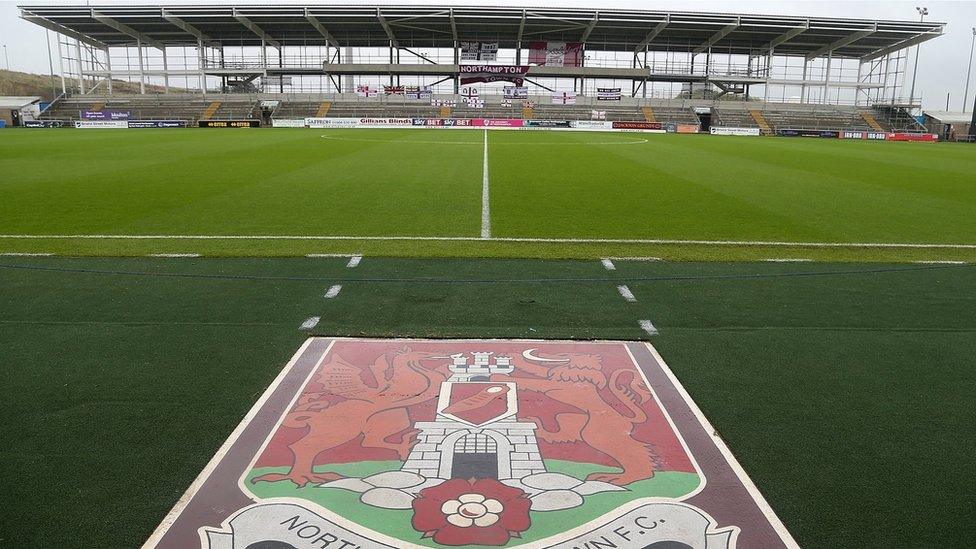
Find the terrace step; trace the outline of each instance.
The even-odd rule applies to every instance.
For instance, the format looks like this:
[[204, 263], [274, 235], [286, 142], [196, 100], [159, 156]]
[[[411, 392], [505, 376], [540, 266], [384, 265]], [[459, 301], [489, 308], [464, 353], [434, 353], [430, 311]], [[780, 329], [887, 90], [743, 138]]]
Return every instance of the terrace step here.
[[658, 122], [653, 111], [652, 107], [648, 106], [641, 107], [642, 112], [646, 121], [651, 123]]
[[450, 106], [441, 106], [440, 109], [440, 118], [450, 118], [452, 113], [452, 110]]
[[860, 111], [860, 114], [863, 120], [873, 129], [880, 132], [884, 132], [885, 130], [880, 124], [870, 111]]
[[321, 118], [326, 116], [332, 105], [331, 101], [323, 101], [316, 112], [315, 117], [317, 118]]
[[212, 101], [208, 106], [202, 114], [200, 119], [209, 119], [214, 116], [219, 109], [221, 105], [221, 101]]
[[772, 129], [766, 120], [761, 111], [757, 110], [750, 110], [749, 113], [753, 119], [759, 127], [763, 135], [769, 135], [773, 134]]

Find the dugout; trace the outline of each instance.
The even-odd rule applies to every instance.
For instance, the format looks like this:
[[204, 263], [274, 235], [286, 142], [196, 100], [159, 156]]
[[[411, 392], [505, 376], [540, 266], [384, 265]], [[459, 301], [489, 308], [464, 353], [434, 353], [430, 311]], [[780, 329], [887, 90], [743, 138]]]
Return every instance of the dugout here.
[[927, 110], [923, 112], [923, 124], [928, 132], [938, 134], [940, 138], [946, 141], [964, 140], [971, 132], [972, 113], [953, 111], [943, 111]]
[[16, 126], [20, 126], [25, 119], [30, 120], [36, 119], [40, 113], [40, 105], [41, 97], [31, 96], [0, 96], [0, 119], [7, 127]]

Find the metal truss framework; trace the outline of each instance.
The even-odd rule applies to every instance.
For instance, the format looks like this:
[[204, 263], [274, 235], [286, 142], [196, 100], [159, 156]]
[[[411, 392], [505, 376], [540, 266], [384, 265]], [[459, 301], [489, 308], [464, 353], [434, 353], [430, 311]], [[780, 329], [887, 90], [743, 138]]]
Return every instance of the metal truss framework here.
[[458, 93], [461, 41], [498, 42], [498, 63], [523, 64], [523, 52], [535, 41], [583, 42], [585, 62], [579, 67], [532, 66], [527, 75], [538, 90], [571, 89], [585, 93], [597, 86], [629, 87], [632, 97], [656, 97], [662, 88], [673, 96], [678, 93], [749, 94], [756, 85], [765, 100], [863, 104], [899, 101], [909, 47], [942, 35], [945, 23], [626, 10], [491, 7], [345, 6], [20, 6], [22, 18], [57, 33], [62, 72], [76, 79], [78, 93], [111, 88], [112, 79], [138, 80], [144, 93], [148, 82], [169, 90], [172, 80], [197, 91], [238, 89], [248, 85], [295, 91], [350, 92], [357, 82], [434, 84], [438, 92]]

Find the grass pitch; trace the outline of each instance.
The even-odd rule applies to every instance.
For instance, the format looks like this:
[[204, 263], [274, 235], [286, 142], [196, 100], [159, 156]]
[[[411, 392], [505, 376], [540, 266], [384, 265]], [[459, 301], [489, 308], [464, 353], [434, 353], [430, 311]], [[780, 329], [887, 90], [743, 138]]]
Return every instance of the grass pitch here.
[[[610, 273], [596, 261], [365, 259], [358, 268], [347, 270], [345, 259], [2, 258], [0, 272], [0, 370], [4, 371], [0, 456], [5, 466], [0, 503], [0, 547], [132, 547], [144, 541], [307, 335], [296, 328], [307, 316], [322, 316], [315, 332], [329, 335], [583, 338], [645, 338], [635, 319], [651, 318], [661, 333], [652, 340], [802, 547], [967, 547], [975, 488], [969, 471], [976, 448], [971, 434], [973, 369], [967, 366], [976, 351], [976, 268], [965, 266], [618, 262]], [[615, 288], [628, 283], [638, 302], [624, 302]], [[334, 283], [344, 284], [339, 296], [326, 300], [322, 295]]]
[[[7, 167], [0, 183], [0, 235], [190, 235], [227, 238], [126, 239], [0, 238], [0, 252], [40, 252], [103, 255], [142, 255], [161, 252], [192, 252], [206, 255], [263, 256], [356, 251], [385, 256], [558, 257], [648, 256], [705, 260], [787, 258], [830, 260], [974, 260], [976, 248], [922, 248], [729, 245], [710, 241], [750, 241], [798, 243], [873, 243], [976, 244], [976, 155], [968, 145], [610, 133], [496, 132], [487, 133], [491, 240], [481, 240], [484, 133], [479, 131], [262, 129], [258, 130], [197, 130], [6, 131], [0, 134], [0, 161]], [[705, 243], [636, 242], [632, 240], [709, 241]]]

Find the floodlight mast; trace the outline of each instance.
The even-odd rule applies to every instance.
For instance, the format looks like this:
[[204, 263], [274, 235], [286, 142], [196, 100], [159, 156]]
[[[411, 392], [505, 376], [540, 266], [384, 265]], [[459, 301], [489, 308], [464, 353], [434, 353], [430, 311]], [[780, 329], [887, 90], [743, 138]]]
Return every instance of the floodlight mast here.
[[974, 46], [976, 46], [976, 27], [972, 27], [972, 33], [971, 48], [967, 70], [967, 74], [965, 90], [962, 101], [962, 111], [965, 112], [969, 95], [969, 87], [973, 61], [973, 56]]
[[[915, 64], [914, 65], [909, 101], [909, 109], [913, 108], [914, 100], [915, 88], [919, 57], [920, 49], [920, 43], [916, 48]], [[920, 16], [920, 22], [924, 21], [924, 18], [929, 12], [927, 7], [922, 7], [916, 6], [916, 10]]]

